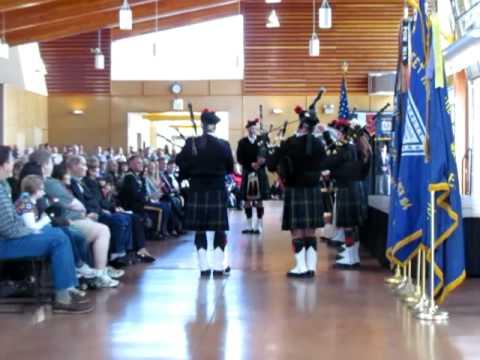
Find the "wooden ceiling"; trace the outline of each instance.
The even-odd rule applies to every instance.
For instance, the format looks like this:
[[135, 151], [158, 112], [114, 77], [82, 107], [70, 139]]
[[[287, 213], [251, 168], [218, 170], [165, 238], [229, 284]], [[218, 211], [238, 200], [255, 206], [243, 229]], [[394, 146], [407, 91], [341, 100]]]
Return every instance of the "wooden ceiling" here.
[[[302, 2], [291, 0], [285, 0], [275, 7], [282, 27], [268, 30], [265, 26], [266, 15], [272, 7], [262, 1], [247, 1], [242, 4], [242, 12], [245, 18], [245, 64], [244, 93], [252, 95], [293, 94], [316, 93], [320, 86], [324, 86], [331, 92], [338, 92], [342, 75], [340, 65], [344, 60], [349, 62], [348, 85], [350, 92], [367, 93], [368, 71], [395, 70], [398, 50], [398, 30], [403, 10], [403, 0], [330, 0], [333, 10], [333, 28], [328, 30], [316, 29], [321, 45], [320, 57], [308, 57], [308, 42], [312, 32], [312, 1]], [[321, 1], [317, 0], [317, 7]]]
[[[348, 76], [349, 92], [367, 93], [367, 75], [369, 71], [395, 70], [397, 51], [397, 31], [402, 14], [403, 0], [330, 0], [333, 10], [333, 30], [317, 30], [321, 44], [321, 57], [315, 58], [308, 57], [308, 41], [312, 32], [312, 0], [284, 0], [279, 4], [265, 4], [265, 0], [158, 0], [158, 29], [163, 30], [236, 14], [243, 14], [245, 19], [245, 64], [244, 93], [248, 95], [290, 95], [315, 93], [320, 85], [325, 86], [331, 91], [338, 91], [341, 76], [340, 63], [345, 60], [351, 65]], [[128, 0], [133, 12], [134, 26], [132, 31], [123, 31], [118, 28], [118, 12], [124, 0], [0, 0], [0, 15], [4, 14], [7, 42], [14, 45], [37, 41], [42, 43], [42, 53], [51, 55], [51, 59], [45, 59], [50, 77], [57, 67], [64, 68], [54, 57], [61, 59], [75, 46], [69, 46], [69, 41], [83, 47], [82, 56], [90, 56], [89, 51], [97, 29], [107, 30], [111, 40], [155, 31], [157, 0]], [[272, 8], [276, 9], [281, 21], [281, 28], [268, 30], [265, 26], [266, 17]], [[93, 90], [84, 86], [85, 92], [106, 92], [105, 82], [103, 78], [100, 85], [96, 84]], [[85, 68], [84, 76], [89, 77], [93, 70]], [[76, 85], [72, 86], [64, 91], [75, 91]], [[74, 66], [69, 58], [66, 67]], [[321, 0], [316, 0], [316, 7], [320, 6]]]
[[[113, 39], [154, 31], [156, 14], [156, 0], [129, 0], [133, 14], [134, 24], [133, 31], [121, 31], [118, 27], [118, 12], [124, 0], [0, 0], [0, 13], [4, 13], [7, 42], [11, 45], [15, 45], [37, 41], [49, 41], [95, 31], [99, 29], [111, 29]], [[159, 29], [171, 28], [240, 13], [240, 0], [158, 0], [158, 25]], [[0, 15], [0, 24], [3, 19]]]

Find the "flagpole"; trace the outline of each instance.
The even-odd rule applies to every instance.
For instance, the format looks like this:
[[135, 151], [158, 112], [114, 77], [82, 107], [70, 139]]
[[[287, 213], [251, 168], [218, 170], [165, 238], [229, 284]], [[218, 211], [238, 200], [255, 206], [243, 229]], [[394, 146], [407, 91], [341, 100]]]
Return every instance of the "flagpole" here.
[[423, 311], [419, 312], [415, 315], [417, 319], [431, 321], [447, 321], [449, 316], [448, 312], [440, 311], [435, 301], [435, 241], [436, 237], [435, 230], [436, 210], [435, 195], [436, 192], [435, 189], [430, 189], [431, 216], [430, 227], [431, 228], [430, 235], [430, 249], [429, 253], [430, 257], [430, 298], [428, 302], [428, 307]]
[[402, 277], [401, 270], [399, 265], [395, 265], [395, 271], [393, 276], [385, 278], [384, 280], [387, 285], [389, 286], [393, 286], [397, 285], [402, 281]]

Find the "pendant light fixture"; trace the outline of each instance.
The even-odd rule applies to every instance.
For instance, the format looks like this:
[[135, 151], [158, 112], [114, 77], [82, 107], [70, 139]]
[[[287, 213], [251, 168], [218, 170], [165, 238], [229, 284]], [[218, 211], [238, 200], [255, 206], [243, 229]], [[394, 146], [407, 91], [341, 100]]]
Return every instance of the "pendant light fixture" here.
[[123, 4], [120, 9], [119, 14], [119, 28], [122, 30], [132, 30], [133, 26], [133, 18], [132, 11], [129, 5], [128, 0], [124, 0]]
[[2, 15], [2, 35], [0, 38], [0, 58], [7, 59], [9, 58], [9, 46], [6, 41], [6, 35], [5, 37], [6, 32], [5, 17], [5, 12], [3, 12]]
[[319, 9], [319, 28], [324, 29], [328, 29], [332, 28], [332, 9], [328, 0], [323, 0], [323, 1], [320, 8]]
[[156, 4], [155, 19], [155, 37], [153, 43], [153, 57], [156, 57], [157, 55], [157, 43], [156, 39], [158, 31], [158, 0], [156, 0]]
[[312, 35], [309, 41], [309, 56], [312, 57], [318, 57], [320, 54], [320, 41], [316, 33], [315, 28], [316, 23], [315, 18], [316, 13], [315, 0], [312, 1], [313, 8], [312, 15], [313, 13], [312, 30]]
[[95, 69], [99, 70], [103, 70], [105, 67], [105, 58], [102, 52], [101, 47], [101, 30], [99, 30], [97, 36], [98, 41], [97, 48], [91, 49], [91, 51], [94, 55], [94, 63]]
[[280, 26], [280, 22], [276, 12], [273, 8], [267, 20], [266, 27], [269, 28], [279, 28]]

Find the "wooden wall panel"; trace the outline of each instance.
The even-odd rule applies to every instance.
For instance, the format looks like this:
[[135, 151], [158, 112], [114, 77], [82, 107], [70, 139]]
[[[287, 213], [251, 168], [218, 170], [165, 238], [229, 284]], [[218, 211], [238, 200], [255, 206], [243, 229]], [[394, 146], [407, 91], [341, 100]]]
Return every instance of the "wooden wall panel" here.
[[[350, 64], [348, 79], [349, 92], [367, 93], [367, 75], [369, 71], [384, 70], [394, 70], [396, 66], [397, 46], [397, 31], [402, 14], [403, 0], [332, 0], [333, 16], [333, 29], [321, 30], [316, 27], [321, 43], [321, 57], [312, 58], [308, 57], [308, 41], [312, 33], [312, 2], [285, 0], [280, 4], [270, 6], [262, 1], [247, 1], [242, 4], [242, 12], [245, 18], [245, 73], [244, 90], [245, 94], [284, 94], [315, 93], [320, 86], [324, 86], [331, 91], [338, 91], [342, 73], [340, 67], [341, 62], [345, 60]], [[265, 27], [266, 18], [271, 8], [276, 8], [282, 27], [275, 29], [269, 29]], [[317, 11], [319, 5], [321, 1], [317, 1]]]
[[102, 51], [105, 56], [105, 70], [96, 70], [94, 66], [94, 57], [90, 49], [97, 47], [97, 32], [87, 33], [63, 39], [46, 42], [40, 44], [42, 56], [47, 68], [48, 73], [46, 77], [48, 90], [50, 94], [82, 93], [97, 94], [110, 94], [110, 79], [111, 39], [110, 30], [104, 29], [102, 32]]

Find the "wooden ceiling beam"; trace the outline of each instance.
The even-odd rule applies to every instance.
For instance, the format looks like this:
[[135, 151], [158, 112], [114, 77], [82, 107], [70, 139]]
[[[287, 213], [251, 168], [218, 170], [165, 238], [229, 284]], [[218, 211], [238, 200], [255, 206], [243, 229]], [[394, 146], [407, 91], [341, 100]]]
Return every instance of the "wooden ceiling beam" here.
[[[6, 17], [7, 33], [51, 23], [69, 20], [74, 21], [76, 17], [87, 15], [94, 16], [99, 13], [109, 11], [118, 11], [122, 4], [122, 0], [58, 0], [53, 3], [49, 3], [31, 8], [23, 8], [6, 13]], [[155, 2], [155, 0], [130, 0], [129, 3], [134, 13], [137, 6]], [[158, 2], [165, 2], [165, 0], [161, 0]]]
[[[190, 13], [188, 17], [184, 15], [180, 15], [172, 16], [167, 18], [159, 19], [158, 24], [158, 30], [164, 30], [189, 25], [220, 18], [240, 14], [240, 10], [238, 4], [232, 4], [210, 9], [202, 10]], [[111, 34], [112, 40], [116, 40], [153, 32], [156, 31], [156, 25], [155, 20], [148, 20], [150, 21], [145, 21], [134, 24], [133, 30], [128, 33], [117, 28], [112, 29]]]
[[9, 11], [26, 8], [30, 8], [45, 4], [52, 3], [59, 0], [0, 0], [0, 12], [4, 12]]
[[[94, 17], [91, 13], [77, 16], [71, 19], [56, 21], [29, 28], [16, 31], [8, 32], [6, 37], [9, 44], [14, 45], [37, 41], [46, 41], [75, 35], [87, 32], [95, 31], [102, 28], [114, 28], [118, 26], [118, 11], [116, 9], [97, 13]], [[164, 0], [159, 2], [158, 12], [160, 20], [171, 16], [182, 15], [188, 17], [188, 14], [192, 12], [210, 9], [227, 5], [238, 4], [240, 0]], [[155, 3], [148, 3], [139, 5], [132, 8], [134, 19], [134, 24], [155, 19]]]

